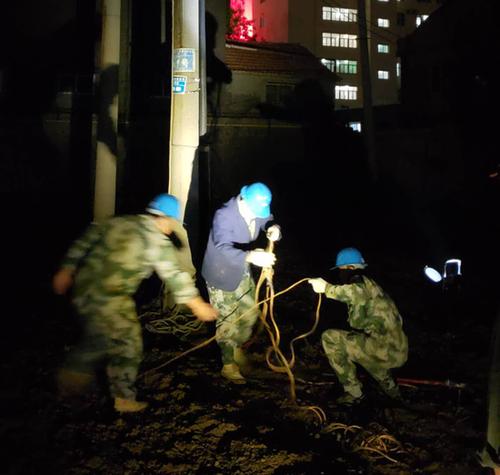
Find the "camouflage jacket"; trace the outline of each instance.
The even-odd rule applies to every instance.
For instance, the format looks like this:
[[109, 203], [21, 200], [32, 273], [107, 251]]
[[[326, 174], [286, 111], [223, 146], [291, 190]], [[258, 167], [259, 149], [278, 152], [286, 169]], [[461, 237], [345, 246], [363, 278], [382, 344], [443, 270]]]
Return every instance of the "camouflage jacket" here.
[[388, 345], [407, 352], [407, 339], [402, 326], [402, 319], [394, 302], [373, 280], [363, 275], [362, 282], [345, 285], [335, 285], [327, 284], [325, 292], [326, 297], [346, 303], [348, 307], [348, 322], [352, 328], [362, 331], [372, 337], [382, 340], [386, 340]]
[[74, 292], [76, 297], [84, 295], [133, 295], [141, 282], [155, 271], [173, 294], [177, 303], [185, 303], [199, 294], [189, 273], [182, 270], [176, 255], [176, 249], [170, 240], [155, 226], [153, 217], [146, 215], [131, 215], [111, 218], [101, 224], [92, 224], [80, 239], [71, 246], [61, 266], [76, 271]]

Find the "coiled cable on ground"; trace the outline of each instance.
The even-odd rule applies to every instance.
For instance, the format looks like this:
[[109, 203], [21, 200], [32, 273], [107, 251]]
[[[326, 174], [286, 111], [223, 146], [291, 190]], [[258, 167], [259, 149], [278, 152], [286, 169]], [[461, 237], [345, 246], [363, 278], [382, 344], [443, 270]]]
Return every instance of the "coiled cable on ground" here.
[[[291, 354], [289, 362], [279, 347], [281, 337], [279, 328], [274, 317], [274, 304], [275, 298], [284, 294], [301, 284], [309, 280], [309, 278], [300, 279], [282, 291], [275, 293], [273, 282], [273, 268], [263, 268], [256, 286], [256, 304], [239, 316], [233, 323], [235, 323], [257, 307], [260, 308], [260, 319], [262, 326], [266, 329], [272, 345], [266, 350], [266, 361], [270, 369], [275, 372], [287, 374], [290, 385], [290, 397], [292, 402], [296, 407], [310, 411], [317, 416], [321, 424], [325, 423], [327, 419], [326, 413], [318, 406], [302, 406], [298, 404], [296, 396], [296, 382], [292, 369], [296, 362], [294, 343], [314, 333], [319, 323], [320, 311], [322, 301], [321, 294], [318, 295], [318, 302], [316, 308], [314, 323], [310, 330], [292, 339], [289, 346]], [[389, 434], [370, 434], [363, 438], [365, 431], [361, 426], [339, 423], [331, 423], [322, 432], [329, 433], [336, 431], [342, 431], [344, 438], [350, 442], [350, 451], [354, 453], [363, 453], [365, 457], [373, 461], [384, 459], [394, 463], [401, 463], [390, 455], [405, 453], [402, 444]], [[215, 335], [179, 354], [158, 366], [143, 372], [139, 377], [146, 378], [161, 369], [175, 361], [191, 353], [208, 345], [216, 339]], [[259, 300], [260, 290], [264, 282], [267, 282], [265, 298]], [[273, 353], [281, 365], [274, 364], [270, 361]], [[271, 242], [268, 250], [272, 250]]]

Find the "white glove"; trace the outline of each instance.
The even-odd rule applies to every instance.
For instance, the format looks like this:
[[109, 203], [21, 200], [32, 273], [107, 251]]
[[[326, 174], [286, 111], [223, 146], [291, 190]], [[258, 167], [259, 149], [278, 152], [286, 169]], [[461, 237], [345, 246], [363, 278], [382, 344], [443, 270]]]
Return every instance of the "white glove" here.
[[280, 240], [282, 236], [280, 226], [276, 224], [274, 224], [269, 227], [266, 232], [266, 236], [269, 240], [274, 242]]
[[314, 292], [319, 293], [324, 293], [326, 289], [326, 285], [329, 283], [327, 281], [321, 278], [316, 278], [312, 279], [309, 279], [308, 282], [312, 285]]
[[255, 249], [257, 250], [251, 251], [247, 254], [246, 261], [257, 266], [262, 267], [270, 267], [274, 265], [276, 260], [275, 254], [271, 252], [268, 252], [262, 249]]

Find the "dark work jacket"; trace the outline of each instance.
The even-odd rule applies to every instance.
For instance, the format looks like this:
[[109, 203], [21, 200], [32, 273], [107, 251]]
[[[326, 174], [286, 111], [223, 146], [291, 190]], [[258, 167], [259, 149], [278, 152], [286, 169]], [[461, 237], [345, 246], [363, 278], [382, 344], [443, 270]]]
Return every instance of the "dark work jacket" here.
[[[248, 251], [244, 249], [246, 244], [253, 242], [249, 229], [238, 208], [238, 197], [233, 197], [220, 208], [215, 213], [202, 266], [202, 275], [209, 286], [226, 291], [234, 291], [242, 280], [246, 266], [246, 256]], [[260, 230], [264, 230], [267, 223], [273, 219], [271, 215], [267, 218], [255, 218], [257, 237]]]

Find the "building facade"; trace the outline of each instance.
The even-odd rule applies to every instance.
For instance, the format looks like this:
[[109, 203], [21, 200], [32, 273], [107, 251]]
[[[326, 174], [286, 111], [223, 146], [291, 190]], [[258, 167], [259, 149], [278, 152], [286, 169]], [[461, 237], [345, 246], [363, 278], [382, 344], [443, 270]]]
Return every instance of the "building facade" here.
[[[341, 80], [335, 87], [336, 109], [359, 108], [363, 105], [362, 69], [360, 50], [358, 15], [358, 0], [253, 0], [253, 11], [257, 40], [297, 43], [302, 44], [320, 58], [326, 66], [340, 76]], [[369, 54], [373, 104], [377, 106], [399, 103], [399, 94], [401, 67], [397, 54], [397, 44], [398, 40], [415, 30], [441, 4], [442, 0], [366, 0], [367, 37]]]
[[210, 167], [212, 202], [221, 205], [226, 198], [236, 193], [247, 181], [272, 180], [272, 176], [283, 176], [284, 170], [297, 170], [306, 153], [306, 147], [302, 124], [303, 117], [291, 112], [298, 102], [310, 104], [319, 102], [326, 107], [333, 106], [333, 92], [337, 76], [324, 67], [315, 55], [302, 46], [284, 43], [244, 42], [226, 40], [223, 59], [232, 72], [232, 80], [210, 98], [208, 124], [211, 150]]
[[304, 47], [297, 44], [241, 42], [227, 39], [225, 51], [225, 61], [232, 72], [232, 82], [226, 86], [218, 108], [221, 116], [236, 117], [261, 117], [257, 105], [263, 103], [283, 107], [290, 96], [294, 94], [295, 87], [307, 81], [316, 81], [328, 99], [328, 102], [333, 104], [333, 89], [338, 76], [330, 71], [309, 51]]

